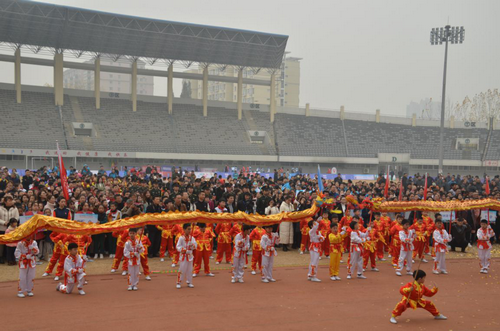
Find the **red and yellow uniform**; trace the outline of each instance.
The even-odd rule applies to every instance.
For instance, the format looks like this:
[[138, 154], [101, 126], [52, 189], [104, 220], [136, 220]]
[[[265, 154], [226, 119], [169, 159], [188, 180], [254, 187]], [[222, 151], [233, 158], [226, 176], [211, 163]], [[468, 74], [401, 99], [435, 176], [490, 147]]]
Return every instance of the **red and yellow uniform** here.
[[216, 225], [215, 231], [218, 235], [217, 242], [217, 250], [216, 263], [221, 263], [225, 253], [226, 262], [229, 263], [231, 262], [231, 249], [232, 239], [230, 233], [232, 227], [230, 223], [220, 223]]
[[252, 271], [256, 271], [257, 269], [257, 263], [259, 267], [259, 271], [262, 271], [262, 249], [260, 245], [261, 240], [262, 236], [267, 232], [262, 228], [258, 226], [256, 228], [252, 230], [249, 237], [252, 244], [252, 254], [251, 267]]
[[[323, 219], [319, 222], [319, 226], [318, 229], [323, 238], [328, 238], [328, 236], [330, 232], [330, 227], [331, 221], [327, 219]], [[328, 257], [330, 253], [329, 242], [328, 240], [324, 240], [322, 244], [322, 252], [326, 255], [324, 256]]]
[[373, 223], [372, 227], [376, 229], [377, 230], [376, 251], [376, 257], [381, 261], [384, 257], [384, 249], [386, 245], [385, 234], [386, 232], [390, 232], [387, 229], [387, 223], [386, 223], [380, 219], [381, 220], [374, 220]]
[[343, 244], [343, 251], [346, 252], [346, 251], [349, 252], [350, 248], [350, 223], [352, 222], [353, 218], [352, 216], [343, 216], [339, 224], [340, 229], [341, 228], [345, 228], [347, 230], [348, 234], [344, 239]]
[[144, 248], [144, 250], [141, 254], [140, 262], [143, 269], [143, 272], [145, 276], [149, 276], [151, 274], [148, 263], [148, 247], [150, 247], [151, 243], [149, 239], [146, 235], [142, 235], [141, 237], [140, 235], [141, 242]]
[[424, 223], [420, 223], [420, 225], [418, 222], [413, 224], [410, 228], [410, 230], [414, 230], [415, 232], [415, 238], [413, 243], [414, 247], [413, 254], [413, 259], [418, 256], [422, 260], [424, 255], [425, 246], [428, 246], [427, 241], [428, 236], [427, 235], [427, 227]]
[[173, 232], [175, 225], [167, 225], [163, 226], [157, 226], [158, 229], [162, 231], [161, 237], [162, 235], [160, 250], [160, 258], [164, 258], [165, 257], [165, 253], [168, 251], [169, 256], [172, 258], [175, 253], [174, 242], [174, 234]]
[[[182, 226], [183, 225], [175, 224], [172, 230], [172, 233], [174, 237], [174, 248], [175, 248], [179, 239], [183, 234], [183, 231]], [[174, 254], [172, 258], [172, 263], [174, 264], [178, 264], [179, 260], [180, 254], [177, 250], [178, 249], [174, 249]]]
[[371, 267], [372, 269], [376, 268], [376, 255], [378, 243], [379, 241], [380, 233], [374, 225], [369, 232], [368, 235], [370, 239], [364, 242], [363, 247], [364, 245], [363, 256], [363, 269], [367, 268], [368, 260], [370, 260]]
[[434, 246], [430, 249], [429, 247], [431, 243], [431, 238], [434, 231], [436, 229], [434, 221], [429, 217], [427, 216], [423, 216], [423, 221], [427, 228], [427, 237], [425, 251], [424, 249], [425, 254], [427, 254], [431, 251], [432, 256], [435, 257], [435, 256]]
[[197, 248], [194, 255], [194, 265], [193, 274], [197, 274], [200, 272], [202, 261], [204, 265], [204, 270], [205, 274], [211, 274], [210, 270], [209, 261], [212, 251], [212, 247], [213, 239], [215, 235], [211, 229], [207, 227], [203, 233], [198, 227], [193, 233], [193, 236], [196, 240], [197, 244]]
[[384, 251], [389, 253], [389, 249], [391, 241], [391, 236], [390, 231], [394, 223], [391, 219], [386, 213], [382, 213], [382, 215], [380, 219], [384, 224], [384, 230], [383, 234], [385, 242], [384, 245]]
[[310, 238], [309, 233], [310, 229], [308, 226], [308, 221], [306, 220], [302, 220], [300, 223], [301, 238], [301, 242], [300, 251], [303, 252], [310, 246]]
[[[429, 289], [423, 284], [419, 284], [416, 280], [412, 283], [408, 283], [400, 288], [400, 292], [403, 296], [402, 300], [397, 304], [392, 313], [392, 316], [395, 317], [399, 316], [409, 307], [413, 309], [422, 308], [430, 312], [434, 316], [440, 315], [439, 311], [431, 301], [423, 299], [423, 296], [432, 297], [438, 292], [438, 288]], [[413, 285], [413, 290], [410, 289]]]
[[[61, 254], [63, 253], [64, 249], [64, 242], [66, 235], [66, 234], [61, 233], [53, 232], [49, 235], [54, 244], [54, 247], [52, 256], [44, 273], [51, 274], [57, 262], [61, 260]], [[59, 263], [58, 269], [61, 268], [61, 273], [62, 275], [62, 270], [64, 267], [64, 260], [63, 258], [62, 263]]]
[[[110, 269], [114, 270], [117, 270], [123, 257], [125, 243], [127, 242], [129, 236], [128, 233], [128, 229], [126, 230], [120, 231], [116, 231], [112, 233], [113, 237], [117, 237], [117, 244], [115, 257], [113, 261], [112, 268]], [[127, 271], [128, 269], [128, 263], [124, 262], [122, 266], [123, 271]]]
[[401, 241], [399, 237], [399, 231], [403, 231], [403, 227], [397, 222], [395, 222], [390, 231], [391, 237], [392, 238], [391, 243], [391, 250], [392, 262], [393, 266], [397, 266], [399, 258], [401, 246]]
[[344, 239], [347, 234], [345, 231], [341, 231], [341, 233], [338, 229], [335, 233], [330, 231], [328, 238], [329, 247], [330, 255], [330, 265], [329, 269], [330, 273], [330, 277], [334, 276], [338, 276], [341, 257], [343, 252], [343, 243], [342, 245]]

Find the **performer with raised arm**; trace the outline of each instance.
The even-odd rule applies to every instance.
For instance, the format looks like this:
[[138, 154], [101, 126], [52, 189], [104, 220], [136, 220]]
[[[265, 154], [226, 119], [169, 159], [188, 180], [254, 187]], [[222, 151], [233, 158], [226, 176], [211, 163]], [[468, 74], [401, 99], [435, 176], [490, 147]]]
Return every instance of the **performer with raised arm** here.
[[480, 261], [480, 266], [481, 268], [480, 273], [487, 274], [489, 269], [490, 263], [491, 254], [492, 246], [490, 239], [496, 236], [491, 227], [488, 223], [484, 218], [480, 223], [481, 227], [478, 229], [477, 234], [478, 256]]
[[435, 258], [433, 273], [436, 274], [442, 273], [443, 274], [447, 274], [445, 257], [447, 250], [447, 245], [450, 240], [451, 242], [451, 237], [443, 227], [443, 222], [439, 219], [435, 221], [436, 229], [433, 234], [433, 238], [436, 257]]
[[310, 262], [309, 267], [308, 280], [315, 282], [322, 282], [317, 276], [317, 272], [319, 260], [321, 253], [323, 242], [325, 239], [319, 231], [319, 221], [310, 221], [308, 225], [310, 228], [309, 234], [310, 240], [310, 245], [309, 249], [310, 255]]

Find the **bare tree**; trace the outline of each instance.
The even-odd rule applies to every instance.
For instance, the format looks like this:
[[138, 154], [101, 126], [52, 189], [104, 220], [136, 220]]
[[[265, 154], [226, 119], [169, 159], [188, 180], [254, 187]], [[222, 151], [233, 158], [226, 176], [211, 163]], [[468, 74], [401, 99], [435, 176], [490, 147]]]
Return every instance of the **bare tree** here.
[[477, 94], [471, 99], [467, 96], [461, 104], [457, 104], [451, 111], [454, 116], [459, 120], [475, 122], [487, 122], [492, 118], [500, 120], [500, 93], [498, 89], [491, 90]]

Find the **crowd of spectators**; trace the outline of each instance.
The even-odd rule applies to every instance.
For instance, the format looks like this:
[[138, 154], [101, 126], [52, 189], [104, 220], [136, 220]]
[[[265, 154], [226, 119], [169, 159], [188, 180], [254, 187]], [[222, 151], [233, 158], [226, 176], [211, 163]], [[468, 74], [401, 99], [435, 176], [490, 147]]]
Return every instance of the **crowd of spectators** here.
[[[64, 199], [58, 169], [42, 168], [35, 171], [26, 170], [23, 177], [14, 169], [0, 168], [0, 234], [15, 230], [15, 225], [10, 220], [39, 213], [49, 215], [58, 214], [72, 218], [79, 213], [96, 213], [100, 223], [141, 213], [154, 213], [166, 211], [238, 212], [255, 213], [268, 215], [286, 211], [298, 211], [310, 208], [317, 196], [318, 178], [300, 174], [291, 176], [285, 171], [275, 171], [274, 175], [267, 179], [259, 174], [243, 173], [225, 178], [217, 174], [210, 178], [197, 178], [194, 172], [186, 172], [174, 167], [170, 178], [163, 177], [154, 166], [147, 166], [145, 170], [132, 168], [121, 175], [115, 167], [108, 173], [102, 166], [95, 174], [85, 165], [80, 172], [71, 167], [68, 177], [70, 200]], [[428, 179], [427, 200], [437, 201], [470, 200], [487, 197], [485, 183], [486, 177], [452, 175], [448, 174]], [[339, 173], [334, 180], [323, 180], [324, 193], [335, 200], [339, 218], [351, 212], [346, 197], [352, 194], [358, 201], [383, 196], [386, 178], [380, 175], [376, 181], [345, 181]], [[397, 200], [401, 197], [403, 201], [423, 200], [425, 179], [420, 173], [410, 177], [404, 173], [401, 178], [390, 182], [388, 200]], [[281, 224], [280, 233], [284, 250], [300, 248], [300, 229], [298, 224]], [[474, 241], [474, 233], [480, 222], [480, 209], [456, 213], [454, 218], [462, 220], [469, 244]], [[152, 245], [150, 252], [151, 257], [158, 256], [161, 237], [160, 231], [154, 226], [147, 226]], [[103, 237], [104, 244], [96, 254], [105, 252], [110, 255], [114, 253], [116, 239], [108, 234]], [[47, 259], [51, 249], [50, 237], [41, 231], [35, 238], [46, 246], [39, 257]], [[489, 179], [490, 193], [488, 197], [500, 199], [500, 176]], [[370, 211], [363, 208], [361, 215], [365, 223], [369, 223]], [[0, 263], [4, 263], [6, 255], [5, 247], [0, 244]], [[496, 217], [491, 222], [497, 228]], [[407, 213], [406, 217], [412, 220], [412, 214]]]

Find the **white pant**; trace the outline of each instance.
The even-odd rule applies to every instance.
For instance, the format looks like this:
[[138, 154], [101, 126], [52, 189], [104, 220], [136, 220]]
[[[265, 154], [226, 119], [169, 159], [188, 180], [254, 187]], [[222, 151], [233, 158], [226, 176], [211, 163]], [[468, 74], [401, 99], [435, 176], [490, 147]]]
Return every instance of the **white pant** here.
[[177, 283], [181, 284], [184, 279], [187, 283], [192, 283], [193, 263], [193, 261], [188, 261], [187, 259], [183, 261], [180, 261], [178, 274]]
[[363, 273], [363, 263], [362, 252], [358, 251], [354, 251], [350, 253], [350, 262], [349, 275], [352, 275], [357, 270], [358, 275], [362, 275]]
[[[68, 294], [72, 293], [75, 283], [74, 278], [72, 277], [65, 277], [65, 284], [61, 284], [59, 288], [60, 292]], [[79, 290], [82, 289], [85, 281], [85, 273], [81, 273], [76, 275], [78, 284], [77, 287]]]
[[271, 256], [267, 256], [263, 255], [262, 258], [262, 279], [273, 279], [273, 269], [274, 259], [274, 255], [272, 254]]
[[244, 267], [246, 260], [246, 254], [242, 253], [240, 257], [233, 256], [233, 274], [235, 278], [235, 279], [239, 279], [243, 277], [244, 273]]
[[140, 266], [138, 265], [133, 265], [135, 266], [129, 265], [128, 268], [128, 285], [131, 286], [137, 286], [139, 281], [139, 276]]
[[35, 276], [36, 269], [34, 268], [20, 268], [19, 271], [19, 278], [18, 291], [21, 292], [31, 292], [33, 289], [33, 280]]
[[437, 250], [435, 254], [436, 256], [435, 258], [434, 269], [432, 270], [437, 271], [446, 271], [445, 254], [447, 253], [443, 252], [437, 252]]
[[489, 249], [478, 249], [478, 254], [480, 262], [481, 269], [489, 269], [490, 264], [491, 252], [491, 248]]
[[309, 272], [308, 277], [317, 277], [317, 271], [319, 260], [320, 255], [319, 252], [311, 251], [310, 252], [310, 257]]
[[400, 251], [400, 254], [398, 262], [398, 268], [395, 270], [400, 271], [402, 271], [404, 267], [404, 262], [406, 259], [407, 264], [406, 265], [406, 270], [409, 272], [413, 271], [412, 270], [412, 251], [404, 251], [402, 248]]

